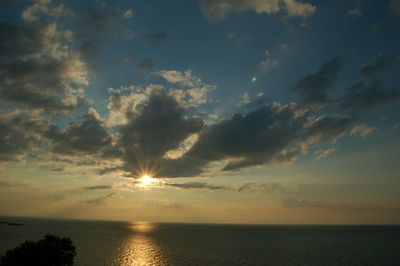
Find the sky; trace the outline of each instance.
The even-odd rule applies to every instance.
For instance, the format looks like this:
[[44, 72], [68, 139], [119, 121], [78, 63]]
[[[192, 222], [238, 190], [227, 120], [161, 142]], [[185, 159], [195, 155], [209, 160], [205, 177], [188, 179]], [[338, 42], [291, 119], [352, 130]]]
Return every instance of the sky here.
[[0, 215], [109, 220], [169, 222], [275, 224], [400, 224], [400, 162], [400, 0], [344, 0], [334, 1], [298, 0], [152, 0], [142, 1], [114, 0], [3, 0], [0, 7]]

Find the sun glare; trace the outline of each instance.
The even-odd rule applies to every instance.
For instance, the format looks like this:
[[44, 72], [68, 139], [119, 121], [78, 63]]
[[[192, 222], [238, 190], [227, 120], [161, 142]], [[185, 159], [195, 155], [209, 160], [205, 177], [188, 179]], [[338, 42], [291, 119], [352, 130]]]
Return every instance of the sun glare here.
[[143, 176], [139, 179], [142, 185], [146, 186], [151, 184], [151, 182], [152, 184], [154, 180], [151, 176], [145, 175]]

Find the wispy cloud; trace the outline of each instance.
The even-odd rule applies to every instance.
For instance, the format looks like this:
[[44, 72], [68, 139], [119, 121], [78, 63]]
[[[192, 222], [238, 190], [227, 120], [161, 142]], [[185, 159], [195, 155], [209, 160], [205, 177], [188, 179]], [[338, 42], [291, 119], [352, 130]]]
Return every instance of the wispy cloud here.
[[33, 185], [31, 182], [25, 181], [20, 181], [8, 179], [0, 179], [0, 188], [14, 188], [25, 187], [29, 187]]
[[96, 185], [94, 186], [89, 186], [83, 187], [83, 189], [88, 190], [102, 190], [111, 189], [114, 187], [111, 185]]
[[107, 194], [103, 196], [98, 197], [93, 199], [86, 200], [79, 202], [82, 203], [89, 204], [93, 205], [104, 206], [108, 204], [111, 200], [119, 197], [119, 196], [116, 192], [112, 192], [112, 193]]
[[315, 156], [316, 154], [316, 159], [319, 160], [323, 158], [327, 157], [332, 154], [336, 152], [336, 148], [330, 148], [323, 150], [324, 149], [319, 149], [315, 151], [314, 152]]
[[304, 19], [309, 17], [314, 14], [317, 8], [313, 5], [309, 3], [304, 2], [300, 2], [296, 0], [215, 0], [199, 0], [201, 6], [204, 14], [210, 20], [221, 20], [227, 18], [231, 13], [236, 12], [241, 12], [245, 11], [250, 10], [254, 11], [259, 14], [274, 14], [284, 11], [287, 17], [300, 17]]

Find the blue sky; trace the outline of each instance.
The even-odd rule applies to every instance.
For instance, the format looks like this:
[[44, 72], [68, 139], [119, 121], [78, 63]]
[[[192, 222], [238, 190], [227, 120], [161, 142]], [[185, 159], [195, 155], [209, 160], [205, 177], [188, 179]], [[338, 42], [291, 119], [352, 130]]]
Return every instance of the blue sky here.
[[[268, 223], [398, 223], [400, 203], [397, 194], [399, 186], [397, 158], [400, 150], [399, 91], [400, 57], [400, 0], [378, 1], [367, 0], [339, 1], [258, 0], [140, 1], [9, 0], [1, 3], [0, 60], [0, 183], [1, 196], [0, 215], [42, 216], [97, 219], [197, 222]], [[152, 177], [150, 184], [142, 181], [144, 174]]]

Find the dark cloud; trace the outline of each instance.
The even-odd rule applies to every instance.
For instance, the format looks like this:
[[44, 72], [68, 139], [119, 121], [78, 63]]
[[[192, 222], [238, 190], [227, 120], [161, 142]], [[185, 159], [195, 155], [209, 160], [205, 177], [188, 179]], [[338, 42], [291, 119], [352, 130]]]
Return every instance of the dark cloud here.
[[72, 110], [78, 106], [78, 100], [82, 95], [82, 91], [73, 89], [75, 85], [82, 85], [86, 84], [86, 69], [79, 57], [73, 56], [68, 46], [69, 39], [71, 39], [70, 32], [64, 31], [58, 31], [55, 24], [31, 26], [2, 22], [0, 22], [0, 100], [7, 103], [16, 103], [38, 109], [43, 109], [48, 111], [63, 112]]
[[153, 60], [148, 58], [141, 60], [137, 65], [139, 68], [147, 71], [152, 71], [154, 69], [154, 65], [155, 65]]
[[67, 127], [62, 130], [55, 126], [52, 126], [46, 133], [46, 137], [53, 141], [53, 152], [61, 154], [74, 155], [81, 153], [85, 153], [94, 155], [99, 154], [101, 150], [111, 146], [112, 139], [111, 136], [93, 114], [89, 114], [82, 117], [79, 122], [69, 124]]
[[177, 159], [167, 159], [163, 158], [159, 164], [160, 166], [158, 172], [157, 170], [157, 175], [163, 177], [196, 177], [204, 172], [203, 168], [210, 162], [203, 159], [196, 158], [189, 156], [184, 156]]
[[273, 103], [246, 114], [235, 114], [229, 119], [222, 121], [203, 130], [198, 140], [184, 156], [175, 161], [182, 163], [186, 174], [190, 173], [189, 169], [193, 169], [193, 175], [198, 174], [208, 163], [216, 161], [227, 160], [227, 164], [223, 167], [222, 171], [230, 171], [258, 165], [264, 165], [276, 162], [285, 162], [294, 160], [300, 155], [307, 152], [312, 146], [337, 139], [349, 132], [354, 121], [348, 117], [342, 116], [327, 116], [309, 117], [297, 104], [283, 105]]
[[113, 188], [112, 185], [97, 185], [95, 186], [89, 186], [83, 187], [83, 189], [88, 190], [98, 190], [111, 189]]
[[164, 32], [159, 32], [161, 33], [153, 33], [145, 35], [144, 38], [148, 41], [154, 44], [160, 44], [164, 42], [169, 38], [168, 34]]
[[116, 37], [116, 32], [119, 35], [126, 35], [133, 34], [133, 31], [124, 28], [122, 22], [124, 18], [124, 14], [122, 10], [114, 8], [110, 6], [106, 6], [99, 2], [91, 9], [75, 10], [74, 9], [73, 16], [78, 22], [80, 26], [74, 31], [74, 35], [76, 38], [77, 51], [86, 59], [91, 59], [102, 55], [103, 51], [109, 44], [103, 40], [112, 39]]
[[370, 77], [384, 69], [385, 69], [388, 64], [389, 58], [388, 56], [378, 55], [379, 56], [375, 57], [373, 62], [369, 64], [363, 65], [362, 64], [360, 74], [365, 77]]
[[182, 189], [186, 190], [195, 189], [214, 190], [225, 190], [230, 189], [230, 188], [226, 186], [220, 185], [211, 184], [203, 182], [187, 182], [183, 183], [167, 183], [166, 185], [170, 187], [173, 187]]
[[361, 82], [355, 84], [347, 88], [344, 96], [336, 100], [341, 105], [339, 106], [355, 111], [359, 111], [373, 107], [387, 104], [395, 102], [400, 100], [400, 91], [396, 89], [388, 89], [383, 86], [379, 81], [374, 81], [368, 84]]
[[[327, 95], [327, 91], [335, 81], [339, 71], [344, 64], [339, 56], [328, 61], [321, 66], [318, 71], [314, 73], [301, 78], [291, 90], [298, 93], [301, 99], [301, 103], [308, 105], [317, 104], [325, 104], [329, 107], [339, 103], [340, 107], [353, 111], [358, 111], [380, 105], [388, 104], [399, 100], [399, 90], [385, 88], [379, 81], [375, 80], [369, 83], [362, 82], [356, 83], [346, 89], [344, 95], [335, 99], [328, 99]], [[360, 72], [363, 77], [371, 77], [383, 70], [388, 66], [389, 60], [388, 56], [378, 55], [371, 64], [363, 65]]]
[[[196, 143], [191, 150], [187, 153], [187, 157], [194, 157], [200, 162], [205, 162], [218, 161], [224, 159], [229, 159], [228, 163], [223, 170], [237, 170], [245, 167], [262, 164], [276, 160], [284, 160], [284, 151], [290, 144], [298, 139], [298, 135], [302, 129], [304, 117], [296, 117], [295, 114], [297, 107], [293, 105], [282, 106], [275, 104], [271, 104], [251, 112], [245, 115], [241, 114], [235, 114], [230, 119], [223, 121], [208, 128], [203, 132]], [[296, 156], [296, 153], [288, 157]]]
[[[350, 133], [357, 121], [357, 116], [344, 115], [316, 115], [312, 104], [323, 104], [327, 107], [340, 106], [344, 112], [350, 111], [352, 115], [359, 110], [396, 101], [400, 98], [400, 91], [384, 89], [377, 81], [368, 86], [363, 83], [356, 84], [345, 91], [344, 96], [334, 99], [328, 99], [327, 94], [343, 64], [341, 58], [336, 57], [323, 64], [316, 72], [299, 80], [292, 90], [300, 94], [302, 102], [285, 105], [273, 102], [269, 104], [261, 103], [259, 108], [246, 114], [236, 113], [229, 118], [207, 126], [203, 126], [201, 119], [185, 117], [186, 111], [178, 102], [164, 91], [155, 90], [148, 103], [140, 106], [137, 112], [127, 113], [129, 123], [121, 128], [120, 134], [121, 138], [114, 148], [119, 148], [115, 155], [124, 161], [123, 167], [113, 167], [101, 170], [105, 173], [112, 171], [124, 171], [130, 175], [137, 176], [145, 172], [150, 172], [157, 177], [193, 177], [203, 174], [212, 162], [225, 162], [222, 171], [235, 171], [250, 167], [292, 161], [304, 154], [308, 154], [311, 149], [322, 144], [332, 142]], [[198, 140], [182, 155], [175, 158], [165, 156], [168, 152], [177, 148], [189, 136], [194, 133], [198, 133]], [[242, 191], [254, 189], [262, 190], [275, 189], [270, 185], [248, 185], [243, 186]], [[181, 185], [189, 187], [207, 185], [200, 183]]]
[[42, 139], [42, 135], [47, 129], [49, 125], [47, 121], [36, 118], [31, 118], [24, 114], [13, 116], [6, 115], [0, 116], [0, 161], [17, 161], [34, 151], [40, 146]]
[[323, 115], [316, 118], [312, 118], [304, 125], [306, 130], [305, 135], [306, 139], [306, 143], [310, 145], [315, 145], [326, 142], [330, 140], [335, 140], [340, 137], [349, 132], [356, 120], [352, 118], [347, 116], [335, 115], [330, 116], [326, 115]]
[[166, 172], [168, 168], [167, 164], [160, 166], [168, 161], [162, 158], [167, 151], [177, 148], [180, 143], [185, 140], [188, 136], [201, 130], [203, 123], [201, 119], [185, 117], [185, 109], [172, 97], [168, 95], [165, 91], [157, 90], [151, 95], [147, 104], [143, 106], [138, 113], [128, 113], [129, 123], [121, 128], [121, 138], [118, 144], [123, 150], [124, 169], [134, 175], [139, 175], [149, 171], [159, 171], [162, 167]]
[[[346, 134], [350, 131], [355, 121], [349, 117], [336, 115], [311, 116], [304, 107], [298, 104], [283, 105], [275, 103], [264, 106], [247, 114], [235, 114], [231, 118], [206, 127], [202, 126], [202, 121], [198, 119], [185, 117], [185, 109], [163, 91], [156, 91], [138, 113], [128, 113], [129, 123], [121, 128], [121, 138], [117, 146], [123, 150], [122, 158], [125, 164], [121, 167], [102, 169], [103, 173], [122, 170], [134, 176], [138, 176], [144, 173], [150, 173], [154, 176], [165, 177], [190, 177], [197, 176], [203, 173], [209, 163], [225, 160], [226, 164], [221, 170], [226, 171], [231, 171], [253, 166], [292, 161], [302, 154], [308, 153], [309, 149], [326, 142], [333, 141]], [[173, 159], [164, 156], [167, 152], [177, 148], [184, 139], [194, 133], [200, 133], [198, 140], [183, 156]], [[203, 183], [190, 183], [176, 186], [188, 187], [203, 186], [208, 185]], [[266, 185], [263, 189], [271, 188]]]
[[339, 57], [335, 57], [325, 63], [319, 68], [317, 72], [306, 76], [297, 81], [294, 87], [291, 88], [291, 90], [299, 94], [302, 102], [309, 103], [324, 103], [328, 102], [327, 95], [327, 90], [331, 87], [343, 65], [342, 59]]

